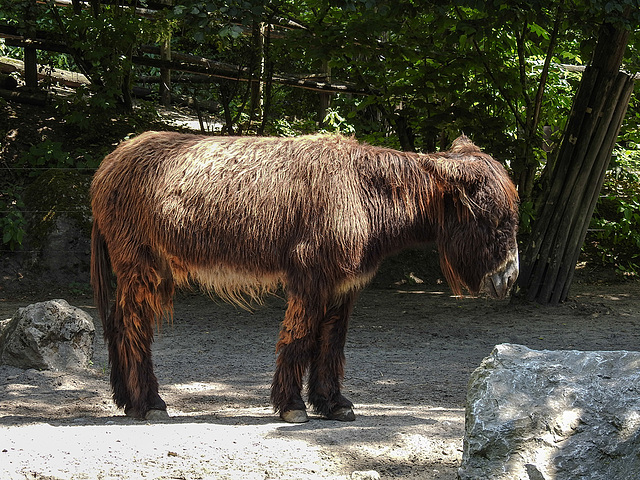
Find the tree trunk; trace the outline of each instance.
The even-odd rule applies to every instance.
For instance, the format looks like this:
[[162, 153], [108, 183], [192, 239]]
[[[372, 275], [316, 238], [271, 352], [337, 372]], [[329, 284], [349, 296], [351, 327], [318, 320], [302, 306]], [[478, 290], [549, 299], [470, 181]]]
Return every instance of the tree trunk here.
[[[171, 105], [171, 68], [162, 67], [160, 71], [160, 82], [159, 86], [161, 103], [163, 106], [168, 107]], [[171, 46], [170, 35], [168, 34], [162, 39], [162, 43], [160, 49], [160, 56], [162, 61], [171, 62]]]
[[[327, 110], [329, 109], [331, 100], [331, 93], [319, 93], [319, 103], [318, 120], [320, 125], [323, 125], [327, 114]], [[325, 76], [319, 80], [324, 81], [331, 84], [331, 68], [326, 59], [322, 61], [322, 71]]]
[[264, 135], [270, 113], [272, 100], [272, 88], [274, 80], [273, 70], [274, 72], [273, 62], [271, 59], [271, 25], [267, 24], [263, 41], [265, 67], [263, 80], [265, 84], [264, 83], [262, 119], [258, 131], [258, 135]]
[[253, 58], [251, 63], [250, 88], [249, 121], [252, 125], [257, 119], [261, 117], [264, 101], [263, 81], [265, 74], [266, 61], [265, 56], [265, 44], [266, 24], [256, 22], [253, 29]]
[[25, 35], [25, 39], [27, 44], [24, 48], [24, 67], [25, 65], [24, 75], [25, 85], [30, 88], [38, 88], [37, 52], [35, 45], [31, 45], [31, 40], [36, 38], [37, 5], [35, 0], [31, 0], [27, 6], [26, 17], [27, 30]]
[[228, 82], [222, 82], [219, 86], [220, 99], [222, 103], [224, 116], [225, 124], [223, 128], [223, 132], [225, 132], [229, 135], [234, 135], [233, 117], [232, 116], [230, 106], [234, 93], [233, 93], [235, 89], [228, 84]]
[[566, 300], [574, 271], [594, 208], [596, 204], [611, 156], [633, 89], [633, 78], [622, 72], [618, 72], [627, 42], [628, 32], [606, 24], [601, 28], [592, 64], [585, 70], [572, 110], [544, 202], [539, 209], [532, 233], [523, 251], [519, 287], [527, 300], [545, 304], [555, 304]]

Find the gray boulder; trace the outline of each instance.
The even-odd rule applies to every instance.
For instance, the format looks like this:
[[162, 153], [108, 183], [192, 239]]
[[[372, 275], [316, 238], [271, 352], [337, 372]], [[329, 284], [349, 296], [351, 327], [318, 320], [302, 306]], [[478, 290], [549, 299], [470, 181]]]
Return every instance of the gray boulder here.
[[617, 351], [535, 351], [519, 345], [503, 344], [495, 347], [493, 351], [472, 374], [468, 389], [463, 459], [458, 474], [459, 480], [603, 480], [640, 478], [640, 356], [639, 352]]
[[53, 300], [30, 305], [19, 309], [4, 327], [0, 336], [0, 363], [27, 369], [29, 368], [59, 370], [88, 367], [92, 357], [95, 329], [92, 318], [89, 314], [78, 308], [70, 305], [64, 300]]

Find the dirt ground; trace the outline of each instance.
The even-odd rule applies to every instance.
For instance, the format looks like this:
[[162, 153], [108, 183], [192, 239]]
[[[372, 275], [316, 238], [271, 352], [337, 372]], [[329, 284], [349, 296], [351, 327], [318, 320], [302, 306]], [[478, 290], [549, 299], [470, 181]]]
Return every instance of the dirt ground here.
[[[570, 300], [557, 308], [471, 298], [451, 298], [445, 289], [398, 286], [394, 288], [369, 287], [362, 294], [353, 313], [346, 350], [347, 366], [343, 392], [354, 402], [357, 420], [349, 424], [312, 418], [308, 424], [284, 424], [272, 412], [269, 402], [269, 388], [275, 360], [274, 346], [285, 305], [281, 298], [272, 297], [251, 313], [190, 292], [178, 295], [173, 325], [164, 325], [153, 344], [156, 370], [171, 419], [159, 422], [134, 421], [123, 416], [110, 401], [106, 352], [98, 321], [93, 368], [74, 372], [34, 371], [0, 366], [0, 479], [353, 479], [357, 478], [454, 479], [462, 456], [466, 386], [470, 374], [498, 343], [511, 342], [537, 349], [640, 350], [640, 282], [626, 282], [607, 285], [576, 282]], [[43, 298], [0, 298], [0, 319], [9, 318], [18, 307], [52, 298], [43, 293]], [[66, 300], [96, 316], [91, 300], [83, 296]]]

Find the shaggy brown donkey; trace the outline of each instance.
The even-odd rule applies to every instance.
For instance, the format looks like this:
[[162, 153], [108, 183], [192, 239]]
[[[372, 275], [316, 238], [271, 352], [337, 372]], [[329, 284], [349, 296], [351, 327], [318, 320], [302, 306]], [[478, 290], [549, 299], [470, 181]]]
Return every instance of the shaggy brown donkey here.
[[[439, 249], [442, 268], [453, 291], [459, 294], [464, 287], [474, 294], [483, 290], [496, 297], [504, 297], [517, 277], [517, 194], [503, 167], [464, 137], [457, 139], [449, 152], [433, 154], [406, 153], [370, 146], [339, 136], [307, 136], [296, 138], [209, 137], [165, 132], [149, 132], [123, 143], [104, 159], [92, 182], [92, 283], [108, 346], [114, 401], [130, 416], [141, 418], [167, 414], [152, 367], [151, 350], [155, 323], [171, 312], [174, 286], [193, 282], [233, 302], [244, 303], [284, 285], [289, 304], [277, 344], [277, 359], [270, 400], [285, 421], [300, 422], [308, 420], [301, 393], [304, 377], [308, 373], [308, 402], [327, 419], [354, 420], [353, 404], [341, 394], [347, 322], [357, 293], [374, 275], [383, 257], [410, 245], [435, 241]], [[109, 310], [113, 271], [117, 278], [114, 306]]]

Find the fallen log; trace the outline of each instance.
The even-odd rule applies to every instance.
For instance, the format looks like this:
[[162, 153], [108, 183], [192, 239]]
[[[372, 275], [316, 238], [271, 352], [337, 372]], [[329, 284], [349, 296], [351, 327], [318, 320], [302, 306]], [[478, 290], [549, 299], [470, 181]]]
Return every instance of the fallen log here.
[[12, 90], [0, 89], [0, 98], [5, 98], [3, 99], [34, 105], [42, 106], [46, 105], [48, 98], [47, 92], [36, 91]]
[[[91, 83], [83, 74], [60, 69], [52, 69], [47, 66], [38, 65], [38, 79], [50, 79], [55, 82], [69, 87], [76, 88], [82, 85], [87, 85]], [[17, 71], [23, 74], [24, 72], [24, 63], [23, 61], [6, 57], [0, 57], [0, 72], [6, 72]]]

